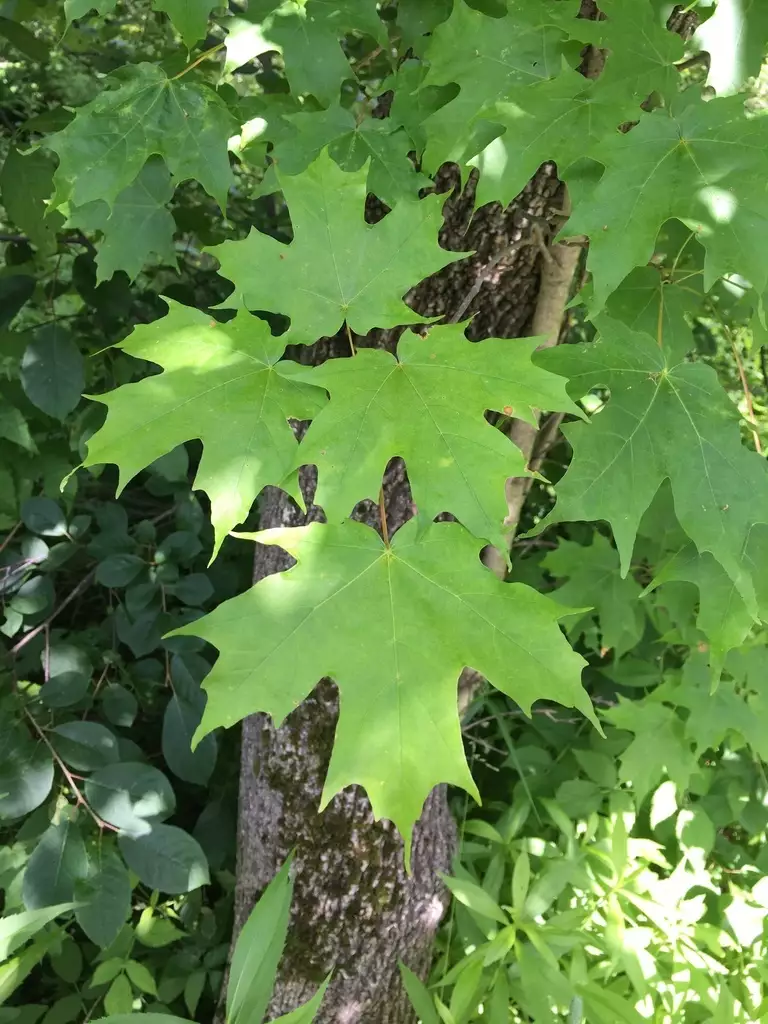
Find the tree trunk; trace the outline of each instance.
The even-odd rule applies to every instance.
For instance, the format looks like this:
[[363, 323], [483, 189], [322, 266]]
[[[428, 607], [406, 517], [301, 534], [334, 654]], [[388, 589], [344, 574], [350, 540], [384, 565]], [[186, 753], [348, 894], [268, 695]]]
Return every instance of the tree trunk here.
[[[243, 723], [242, 740], [235, 933], [239, 932], [255, 901], [291, 849], [295, 849], [295, 890], [289, 937], [270, 1011], [273, 1018], [307, 1001], [331, 968], [335, 973], [318, 1018], [318, 1024], [408, 1024], [415, 1019], [399, 980], [398, 959], [423, 977], [429, 965], [434, 934], [447, 901], [438, 873], [449, 871], [457, 837], [443, 786], [431, 793], [414, 836], [411, 877], [404, 872], [402, 841], [389, 821], [375, 822], [365, 792], [353, 786], [336, 797], [322, 815], [316, 813], [335, 732], [337, 697], [334, 684], [325, 679], [279, 730], [263, 715], [253, 715]], [[542, 253], [555, 225], [562, 192], [553, 165], [545, 165], [508, 210], [492, 204], [474, 213], [474, 179], [461, 191], [455, 167], [442, 168], [435, 184], [440, 192], [453, 187], [440, 240], [445, 249], [478, 251], [418, 286], [409, 301], [422, 314], [460, 320], [473, 315], [471, 338], [520, 336], [529, 326], [536, 310]], [[297, 525], [323, 515], [310, 501], [314, 488], [313, 471], [304, 470], [301, 483], [309, 509], [307, 517], [281, 492], [273, 488], [261, 501], [260, 526]], [[393, 534], [413, 513], [404, 464], [395, 458], [388, 467], [383, 489], [389, 534]], [[291, 353], [307, 363], [350, 353], [346, 334]], [[291, 558], [274, 547], [257, 546], [253, 581], [290, 566]], [[399, 330], [355, 339], [355, 345], [394, 348]], [[379, 508], [363, 501], [354, 515], [379, 530]], [[374, 221], [384, 213], [371, 204], [367, 216]]]

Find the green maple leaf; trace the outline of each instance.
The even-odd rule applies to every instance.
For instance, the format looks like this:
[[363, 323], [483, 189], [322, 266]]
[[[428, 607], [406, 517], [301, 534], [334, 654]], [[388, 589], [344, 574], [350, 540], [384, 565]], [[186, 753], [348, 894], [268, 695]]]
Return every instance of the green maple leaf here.
[[686, 93], [668, 108], [641, 115], [639, 123], [626, 134], [617, 134], [591, 153], [607, 170], [591, 195], [578, 203], [564, 233], [590, 236], [589, 263], [598, 307], [635, 266], [647, 263], [653, 253], [656, 238], [663, 223], [673, 218], [683, 221], [705, 246], [704, 284], [708, 290], [717, 278], [732, 271], [746, 277], [761, 294], [768, 285], [768, 253], [764, 244], [768, 223], [764, 197], [768, 132], [761, 118], [746, 119], [740, 97], [703, 101]]
[[642, 637], [645, 619], [639, 600], [643, 588], [631, 577], [621, 578], [618, 553], [605, 537], [595, 531], [591, 544], [587, 546], [561, 539], [556, 549], [548, 553], [540, 564], [558, 579], [568, 579], [553, 594], [560, 604], [576, 608], [591, 607], [595, 610], [586, 616], [580, 613], [571, 621], [565, 621], [569, 636], [576, 639], [584, 633], [586, 625], [597, 615], [599, 619], [602, 648], [613, 650], [616, 661], [635, 647]]
[[342, 82], [356, 77], [339, 41], [347, 34], [355, 32], [370, 35], [385, 45], [386, 35], [383, 24], [377, 14], [375, 0], [286, 0], [281, 5], [268, 0], [247, 11], [247, 17], [258, 25], [265, 49], [274, 48], [282, 52], [285, 64], [285, 73], [294, 95], [309, 93], [325, 104], [338, 101]]
[[607, 20], [578, 19], [570, 25], [571, 37], [608, 51], [605, 66], [596, 81], [597, 92], [604, 92], [615, 101], [624, 96], [629, 97], [637, 108], [643, 100], [656, 91], [669, 100], [679, 92], [679, 73], [673, 64], [684, 56], [685, 45], [680, 36], [666, 28], [664, 21], [665, 15], [660, 17], [647, 0], [636, 0], [629, 4], [624, 0], [606, 0], [599, 6]]
[[456, 523], [431, 524], [417, 541], [414, 520], [398, 531], [391, 548], [385, 547], [376, 533], [358, 522], [266, 531], [255, 535], [259, 542], [282, 546], [299, 561], [287, 572], [269, 576], [247, 592], [220, 605], [214, 612], [175, 632], [204, 638], [221, 652], [204, 685], [209, 698], [197, 739], [220, 725], [229, 726], [257, 711], [268, 713], [278, 725], [306, 697], [323, 676], [333, 677], [340, 689], [340, 716], [322, 799], [322, 807], [345, 786], [358, 783], [366, 788], [376, 816], [392, 819], [410, 846], [411, 830], [433, 785], [448, 781], [478, 796], [464, 756], [457, 706], [457, 680], [464, 666], [473, 666], [528, 713], [534, 701], [548, 698], [579, 709], [594, 723], [593, 709], [579, 678], [583, 661], [570, 647], [556, 624], [564, 609], [521, 584], [503, 584], [479, 562], [480, 544]]
[[181, 36], [188, 49], [191, 49], [194, 44], [205, 37], [211, 10], [221, 5], [215, 0], [153, 0], [154, 10], [166, 13]]
[[760, 695], [738, 692], [734, 679], [724, 679], [713, 693], [706, 656], [693, 651], [686, 661], [679, 679], [672, 684], [666, 684], [657, 694], [666, 701], [689, 711], [685, 726], [686, 737], [694, 743], [697, 757], [708, 750], [717, 750], [731, 731], [739, 733], [761, 758], [768, 759], [768, 705]]
[[764, 459], [742, 447], [736, 413], [711, 368], [700, 363], [686, 362], [680, 348], [604, 316], [597, 319], [600, 335], [594, 343], [564, 346], [535, 355], [538, 364], [569, 378], [568, 392], [576, 399], [596, 387], [610, 387], [611, 398], [589, 425], [570, 424], [564, 428], [574, 452], [570, 467], [557, 487], [557, 506], [538, 529], [554, 521], [605, 520], [611, 524], [621, 558], [623, 573], [627, 572], [640, 520], [665, 479], [670, 481], [677, 519], [700, 553], [710, 552], [737, 586], [753, 616], [757, 610], [754, 582], [744, 555], [754, 524], [768, 521], [768, 478]]
[[415, 502], [423, 516], [430, 520], [443, 511], [452, 511], [470, 532], [504, 548], [504, 518], [508, 510], [504, 496], [504, 479], [527, 474], [522, 453], [483, 416], [487, 409], [503, 412], [534, 423], [532, 408], [579, 410], [567, 397], [564, 380], [534, 368], [530, 357], [541, 339], [487, 340], [477, 344], [467, 341], [463, 325], [433, 327], [424, 338], [408, 332], [399, 340], [397, 358], [382, 350], [360, 349], [353, 358], [330, 360], [316, 368], [291, 367], [291, 376], [328, 390], [331, 401], [313, 422], [297, 453], [297, 463], [312, 463], [318, 466], [318, 487], [315, 499], [331, 520], [341, 521], [363, 497], [377, 498], [386, 464], [395, 455], [405, 459]]
[[326, 146], [332, 159], [345, 171], [354, 172], [368, 164], [367, 189], [393, 208], [400, 199], [418, 199], [418, 190], [431, 186], [431, 179], [417, 172], [407, 155], [414, 146], [405, 131], [392, 129], [389, 119], [367, 118], [358, 123], [352, 112], [337, 106], [315, 113], [304, 113], [283, 117], [283, 129], [277, 138], [272, 157], [283, 175], [293, 175], [303, 172], [319, 155]]
[[[715, 559], [709, 553], [700, 554], [678, 526], [670, 509], [666, 516], [667, 530], [655, 559], [653, 581], [645, 590], [650, 591], [665, 584], [676, 582], [686, 582], [695, 585], [699, 592], [697, 626], [710, 643], [710, 665], [713, 684], [718, 684], [727, 652], [741, 646], [754, 626], [754, 618], [735, 584]], [[743, 562], [754, 584], [757, 602], [757, 613], [762, 622], [768, 622], [768, 526], [756, 525], [750, 533], [744, 549]]]
[[632, 785], [639, 805], [650, 791], [667, 775], [681, 791], [686, 791], [691, 777], [698, 767], [698, 759], [686, 734], [685, 725], [673, 709], [662, 703], [647, 699], [642, 702], [619, 697], [618, 705], [601, 713], [611, 724], [634, 734], [634, 738], [620, 757], [619, 779]]
[[377, 225], [369, 226], [364, 221], [367, 169], [345, 174], [325, 151], [305, 172], [294, 176], [278, 175], [291, 217], [294, 239], [288, 246], [253, 229], [245, 241], [229, 241], [208, 250], [221, 262], [221, 275], [235, 283], [235, 292], [249, 308], [267, 310], [290, 316], [292, 342], [311, 343], [323, 336], [334, 336], [345, 320], [352, 331], [363, 336], [374, 327], [387, 328], [426, 320], [404, 304], [402, 297], [413, 285], [466, 254], [446, 251], [437, 244], [437, 232], [442, 223], [442, 198], [432, 195], [417, 204], [401, 203]]
[[120, 347], [130, 355], [162, 366], [164, 372], [93, 398], [108, 407], [107, 421], [89, 440], [84, 467], [113, 462], [119, 467], [120, 489], [142, 469], [183, 442], [199, 437], [205, 447], [194, 485], [210, 495], [216, 540], [214, 556], [230, 529], [245, 519], [256, 496], [264, 486], [282, 484], [293, 463], [296, 441], [287, 421], [288, 417], [311, 418], [324, 404], [323, 392], [305, 384], [283, 379], [276, 366], [285, 349], [286, 339], [272, 336], [265, 323], [245, 312], [223, 325], [202, 312], [168, 300], [168, 316], [135, 329]]
[[86, 231], [101, 231], [103, 238], [96, 257], [97, 281], [109, 279], [120, 269], [133, 281], [153, 254], [159, 262], [173, 266], [177, 264], [174, 242], [175, 222], [166, 205], [172, 197], [174, 190], [170, 175], [162, 160], [152, 157], [141, 170], [135, 182], [118, 195], [111, 209], [104, 201], [93, 201], [83, 207], [70, 207], [69, 226], [77, 226]]
[[481, 171], [477, 191], [477, 205], [497, 200], [507, 205], [517, 196], [542, 163], [549, 160], [557, 162], [559, 176], [567, 181], [569, 165], [586, 156], [608, 136], [615, 133], [617, 125], [629, 115], [631, 107], [614, 96], [609, 97], [597, 87], [600, 80], [591, 81], [566, 66], [557, 77], [510, 91], [510, 97], [488, 105], [483, 112], [483, 119], [497, 126], [501, 134], [467, 162]]
[[170, 80], [162, 69], [153, 64], [143, 63], [122, 68], [106, 79], [114, 88], [107, 88], [88, 104], [78, 109], [76, 117], [61, 131], [46, 138], [46, 146], [59, 154], [59, 165], [54, 178], [56, 192], [53, 205], [59, 206], [68, 201], [79, 207], [95, 200], [111, 206], [121, 192], [133, 183], [146, 162], [153, 155], [162, 156], [177, 182], [194, 177], [225, 209], [228, 189], [233, 179], [228, 157], [227, 143], [238, 127], [227, 107], [214, 90], [205, 85], [183, 78]]
[[[508, 0], [508, 14], [502, 19], [490, 17], [470, 7], [462, 0], [456, 0], [450, 17], [435, 28], [425, 53], [430, 68], [424, 80], [424, 89], [456, 83], [461, 88], [458, 96], [423, 122], [428, 138], [424, 159], [426, 166], [435, 168], [445, 161], [462, 159], [475, 129], [474, 122], [492, 100], [505, 98], [514, 87], [530, 84], [557, 74], [561, 69], [562, 48], [567, 36], [562, 27], [565, 12], [562, 4], [547, 2], [532, 4], [526, 0]], [[574, 5], [569, 3], [564, 9], [576, 15]]]
[[75, 20], [83, 17], [95, 9], [102, 16], [113, 12], [117, 4], [117, 0], [64, 0], [64, 10], [66, 23], [67, 27]]

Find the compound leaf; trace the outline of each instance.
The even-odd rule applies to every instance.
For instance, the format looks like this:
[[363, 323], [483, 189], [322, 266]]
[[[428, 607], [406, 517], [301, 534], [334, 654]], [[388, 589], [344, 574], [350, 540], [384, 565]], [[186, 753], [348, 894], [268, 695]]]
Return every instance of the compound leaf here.
[[255, 535], [260, 542], [285, 547], [299, 562], [293, 569], [266, 578], [246, 593], [222, 604], [211, 614], [175, 631], [204, 638], [220, 650], [219, 658], [205, 683], [208, 701], [198, 738], [220, 725], [230, 726], [254, 711], [268, 712], [279, 724], [324, 675], [334, 677], [341, 691], [341, 713], [322, 799], [323, 807], [344, 787], [358, 782], [366, 788], [376, 815], [393, 819], [409, 845], [412, 827], [432, 786], [447, 781], [477, 794], [464, 754], [457, 708], [457, 680], [464, 666], [473, 666], [529, 712], [534, 700], [549, 699], [578, 708], [594, 722], [591, 704], [579, 681], [582, 659], [572, 651], [556, 625], [564, 610], [523, 585], [501, 583], [478, 559], [480, 544], [456, 523], [431, 524], [418, 539], [414, 519], [397, 533], [392, 548], [384, 546], [376, 533], [358, 522], [271, 530]]

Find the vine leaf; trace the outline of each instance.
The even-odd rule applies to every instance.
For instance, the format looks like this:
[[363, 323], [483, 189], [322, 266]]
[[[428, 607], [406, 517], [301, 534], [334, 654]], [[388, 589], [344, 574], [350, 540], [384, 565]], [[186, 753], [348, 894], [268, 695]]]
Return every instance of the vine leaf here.
[[622, 578], [619, 573], [619, 560], [617, 551], [604, 536], [596, 531], [589, 546], [561, 539], [557, 548], [547, 553], [541, 565], [555, 577], [567, 580], [553, 594], [559, 603], [574, 608], [591, 607], [595, 610], [586, 614], [579, 613], [565, 623], [569, 637], [576, 641], [585, 631], [585, 627], [596, 615], [599, 619], [602, 647], [613, 651], [616, 661], [637, 645], [642, 636], [646, 619], [638, 600], [642, 592], [640, 585], [632, 577]]
[[596, 341], [537, 353], [535, 359], [540, 365], [568, 377], [571, 397], [581, 397], [595, 387], [610, 387], [611, 398], [590, 425], [567, 424], [565, 432], [574, 452], [571, 465], [558, 486], [558, 500], [552, 512], [536, 531], [553, 522], [580, 520], [605, 520], [612, 525], [624, 575], [628, 570], [640, 520], [665, 479], [670, 481], [677, 519], [700, 553], [710, 552], [734, 582], [753, 617], [757, 612], [755, 582], [744, 554], [755, 523], [768, 522], [768, 478], [764, 459], [742, 446], [736, 412], [719, 383], [715, 372], [705, 364], [686, 362], [680, 349], [603, 315], [595, 321], [600, 333]]
[[[402, 203], [375, 225], [367, 225], [364, 220], [367, 168], [345, 174], [324, 150], [307, 170], [295, 176], [279, 175], [280, 185], [287, 201], [293, 227], [293, 240], [288, 246], [254, 229], [244, 241], [228, 241], [208, 249], [220, 262], [222, 275], [235, 284], [235, 293], [249, 309], [267, 310], [290, 317], [292, 343], [311, 343], [323, 336], [334, 336], [345, 320], [352, 331], [363, 336], [374, 327], [387, 328], [426, 320], [405, 305], [402, 297], [414, 284], [467, 254], [446, 251], [438, 245], [437, 234], [442, 222], [442, 198], [430, 195], [418, 204]], [[231, 305], [232, 296], [221, 305]]]
[[175, 221], [166, 206], [172, 197], [174, 189], [169, 172], [161, 159], [153, 156], [143, 167], [135, 181], [118, 195], [111, 209], [105, 202], [98, 200], [70, 209], [69, 226], [77, 226], [86, 231], [100, 231], [103, 236], [96, 258], [97, 282], [109, 279], [119, 270], [123, 270], [131, 280], [135, 279], [153, 254], [158, 261], [176, 268], [177, 261], [174, 244]]
[[299, 562], [286, 572], [267, 577], [249, 591], [219, 606], [213, 613], [174, 632], [204, 638], [222, 652], [205, 684], [209, 703], [196, 737], [200, 738], [219, 725], [230, 726], [254, 711], [266, 712], [279, 724], [325, 675], [334, 678], [340, 688], [340, 717], [322, 799], [323, 808], [342, 788], [358, 782], [367, 790], [375, 815], [393, 820], [410, 847], [411, 830], [433, 785], [448, 781], [478, 796], [464, 756], [457, 707], [457, 680], [464, 666], [473, 666], [529, 713], [533, 701], [546, 698], [577, 708], [595, 723], [591, 702], [579, 682], [583, 660], [571, 649], [556, 623], [564, 609], [522, 584], [504, 584], [479, 562], [480, 544], [457, 523], [431, 524], [417, 541], [414, 519], [397, 532], [392, 547], [385, 547], [376, 533], [358, 522], [264, 531], [252, 539], [286, 548]]
[[214, 0], [154, 0], [154, 10], [166, 13], [189, 49], [206, 35], [209, 17], [212, 9], [221, 5]]
[[686, 93], [665, 109], [642, 115], [638, 124], [629, 132], [609, 138], [591, 154], [605, 166], [605, 173], [591, 194], [577, 204], [564, 233], [590, 236], [588, 267], [592, 271], [596, 304], [599, 308], [635, 266], [646, 264], [653, 254], [656, 238], [662, 225], [674, 217], [684, 222], [697, 236], [705, 248], [704, 284], [707, 289], [722, 275], [737, 271], [762, 294], [768, 284], [768, 261], [764, 241], [768, 227], [764, 198], [768, 133], [761, 118], [745, 119], [741, 97], [718, 99], [705, 102]]
[[271, 336], [267, 324], [245, 312], [226, 324], [216, 323], [209, 315], [168, 299], [169, 315], [150, 324], [138, 326], [120, 346], [128, 354], [160, 365], [164, 372], [121, 387], [105, 395], [91, 396], [108, 407], [106, 423], [90, 438], [84, 467], [111, 462], [119, 466], [119, 489], [150, 463], [185, 441], [200, 437], [205, 447], [194, 485], [206, 491], [211, 501], [215, 540], [213, 558], [231, 527], [244, 520], [257, 494], [268, 484], [280, 485], [292, 467], [296, 442], [286, 418], [310, 418], [324, 405], [324, 395], [319, 389], [283, 378], [275, 367], [285, 348], [286, 340]]
[[541, 339], [487, 340], [477, 344], [467, 341], [463, 325], [432, 327], [425, 338], [408, 332], [399, 340], [397, 358], [382, 350], [360, 349], [354, 358], [330, 360], [315, 369], [289, 364], [292, 377], [328, 390], [332, 399], [313, 422], [296, 455], [297, 464], [312, 463], [318, 466], [318, 487], [315, 499], [331, 520], [341, 521], [363, 497], [377, 498], [386, 463], [396, 455], [406, 460], [415, 503], [428, 520], [447, 510], [453, 513], [472, 534], [505, 548], [503, 521], [507, 511], [503, 483], [508, 477], [527, 475], [523, 454], [484, 417], [489, 409], [534, 422], [532, 408], [579, 411], [566, 394], [565, 381], [534, 366], [530, 357]]
[[135, 181], [147, 160], [154, 154], [163, 157], [177, 183], [193, 177], [225, 209], [228, 189], [233, 179], [226, 144], [238, 126], [224, 103], [212, 88], [188, 78], [170, 79], [160, 67], [147, 62], [123, 67], [108, 77], [107, 84], [111, 85], [78, 111], [76, 116], [65, 128], [46, 139], [46, 145], [59, 155], [59, 164], [54, 177], [55, 188], [54, 207], [70, 202], [77, 206], [100, 200], [111, 207], [120, 193]]
[[435, 169], [445, 161], [461, 159], [476, 130], [475, 122], [491, 98], [505, 98], [512, 88], [551, 77], [560, 71], [562, 49], [567, 36], [562, 27], [567, 13], [577, 13], [573, 3], [563, 4], [544, 3], [532, 5], [525, 0], [507, 0], [508, 14], [502, 19], [490, 17], [470, 7], [462, 0], [457, 0], [449, 18], [435, 28], [425, 53], [430, 69], [422, 84], [425, 89], [456, 83], [461, 87], [458, 96], [428, 118], [424, 124], [428, 137], [424, 158], [426, 166]]

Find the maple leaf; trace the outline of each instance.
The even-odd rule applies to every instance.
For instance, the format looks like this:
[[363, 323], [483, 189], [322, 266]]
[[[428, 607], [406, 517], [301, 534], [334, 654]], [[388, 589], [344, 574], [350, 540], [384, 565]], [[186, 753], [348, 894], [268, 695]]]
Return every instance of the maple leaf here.
[[329, 360], [317, 368], [286, 367], [292, 377], [328, 390], [332, 400], [313, 422], [296, 455], [297, 464], [310, 463], [318, 466], [318, 487], [315, 500], [332, 520], [342, 520], [363, 497], [377, 498], [385, 468], [391, 457], [401, 456], [406, 462], [415, 503], [427, 520], [450, 510], [471, 533], [505, 548], [503, 523], [507, 510], [503, 483], [508, 477], [527, 475], [522, 452], [484, 418], [486, 410], [495, 410], [534, 423], [532, 408], [579, 411], [566, 394], [564, 380], [535, 368], [530, 357], [541, 339], [488, 340], [472, 344], [464, 335], [465, 324], [432, 327], [425, 338], [408, 332], [398, 342], [397, 357], [381, 350], [360, 349], [353, 358]]
[[639, 805], [650, 791], [661, 781], [665, 774], [683, 791], [687, 789], [691, 777], [698, 767], [698, 759], [692, 748], [683, 723], [675, 710], [660, 702], [649, 700], [642, 702], [619, 697], [618, 705], [602, 712], [602, 716], [616, 727], [635, 734], [633, 740], [620, 756], [619, 779], [632, 785]]
[[574, 450], [571, 465], [557, 486], [557, 505], [536, 531], [553, 522], [580, 520], [605, 520], [611, 524], [621, 559], [623, 574], [627, 572], [640, 520], [665, 479], [671, 482], [676, 517], [700, 553], [709, 551], [733, 580], [752, 614], [757, 612], [754, 583], [744, 552], [755, 523], [768, 521], [768, 478], [764, 459], [742, 447], [736, 413], [710, 366], [686, 361], [678, 348], [603, 315], [596, 320], [599, 336], [593, 343], [563, 346], [534, 356], [539, 365], [568, 377], [571, 397], [579, 397], [596, 387], [610, 387], [611, 395], [604, 409], [587, 425], [569, 424], [563, 429]]
[[729, 732], [738, 732], [762, 759], [768, 758], [768, 705], [759, 693], [738, 692], [735, 679], [724, 679], [713, 693], [710, 686], [710, 676], [706, 657], [700, 652], [691, 652], [678, 679], [664, 684], [654, 693], [655, 697], [688, 710], [685, 728], [686, 737], [694, 743], [697, 757], [708, 750], [717, 750]]
[[162, 160], [151, 157], [139, 173], [135, 182], [118, 195], [111, 209], [105, 202], [97, 200], [80, 207], [70, 206], [69, 226], [77, 226], [86, 231], [101, 231], [103, 238], [96, 257], [97, 281], [109, 280], [117, 270], [123, 270], [133, 281], [151, 255], [171, 266], [177, 265], [174, 243], [175, 222], [166, 205], [172, 197], [174, 190], [170, 175]]
[[211, 10], [221, 5], [215, 0], [153, 0], [154, 10], [166, 13], [181, 36], [188, 49], [191, 49], [194, 44], [205, 37]]
[[173, 632], [204, 638], [221, 652], [204, 685], [209, 699], [196, 739], [221, 725], [230, 726], [257, 710], [270, 714], [277, 725], [303, 701], [322, 677], [331, 676], [340, 688], [340, 715], [321, 803], [322, 808], [347, 785], [364, 785], [376, 816], [392, 819], [410, 846], [410, 833], [431, 788], [444, 781], [460, 786], [477, 798], [477, 791], [465, 760], [457, 707], [457, 679], [465, 665], [475, 668], [529, 713], [533, 701], [547, 698], [578, 709], [596, 723], [591, 703], [579, 680], [584, 660], [571, 649], [556, 623], [564, 609], [522, 584], [504, 584], [479, 562], [480, 544], [457, 523], [434, 523], [416, 540], [417, 524], [411, 519], [386, 548], [375, 531], [357, 522], [263, 531], [250, 538], [284, 548], [298, 561], [295, 567], [262, 580], [249, 591], [221, 604], [214, 612]]
[[169, 314], [151, 324], [138, 326], [119, 347], [128, 354], [160, 365], [164, 372], [121, 387], [105, 395], [90, 396], [109, 408], [105, 424], [88, 440], [88, 452], [83, 467], [112, 462], [119, 466], [119, 490], [144, 467], [183, 442], [199, 438], [205, 447], [194, 485], [209, 494], [216, 539], [213, 558], [227, 533], [247, 516], [254, 499], [265, 485], [281, 485], [291, 468], [297, 443], [287, 421], [288, 417], [310, 418], [325, 404], [323, 392], [305, 384], [284, 379], [275, 367], [286, 347], [286, 338], [273, 337], [265, 323], [243, 311], [227, 323], [218, 323], [205, 313], [167, 299]]
[[353, 332], [364, 336], [369, 330], [425, 321], [405, 304], [402, 297], [414, 284], [467, 254], [446, 251], [437, 244], [437, 232], [442, 223], [442, 198], [431, 195], [417, 204], [402, 203], [375, 225], [367, 225], [364, 220], [367, 168], [351, 173], [343, 172], [324, 150], [306, 171], [294, 176], [277, 174], [287, 202], [293, 227], [293, 240], [288, 246], [254, 229], [244, 241], [228, 241], [207, 250], [220, 261], [222, 275], [235, 283], [235, 292], [250, 309], [268, 310], [290, 316], [292, 342], [311, 343], [323, 336], [334, 336], [345, 320]]
[[642, 101], [655, 92], [671, 100], [679, 92], [679, 73], [674, 64], [684, 56], [685, 45], [680, 36], [666, 28], [665, 21], [666, 16], [655, 10], [649, 0], [637, 0], [629, 5], [623, 0], [607, 0], [599, 6], [606, 20], [577, 19], [569, 25], [571, 37], [606, 51], [605, 65], [596, 82], [596, 90], [616, 100], [625, 96], [631, 99], [637, 109]]
[[429, 88], [456, 83], [461, 87], [458, 96], [423, 122], [428, 135], [424, 158], [425, 166], [435, 169], [446, 160], [462, 160], [473, 134], [474, 122], [492, 99], [504, 99], [513, 87], [551, 77], [560, 71], [563, 45], [568, 36], [562, 27], [565, 11], [576, 13], [574, 5], [545, 2], [533, 5], [526, 0], [508, 0], [506, 17], [492, 18], [469, 6], [462, 0], [456, 0], [449, 18], [435, 27], [424, 56], [430, 67], [422, 87]]
[[117, 0], [64, 0], [64, 11], [67, 28], [74, 20], [81, 18], [95, 10], [102, 16], [113, 12], [117, 4]]
[[[679, 544], [656, 566], [652, 583], [645, 589], [649, 592], [671, 582], [681, 581], [694, 584], [699, 590], [699, 604], [696, 624], [710, 643], [710, 666], [713, 684], [718, 684], [727, 652], [741, 646], [754, 626], [754, 618], [734, 582], [715, 559], [708, 553], [699, 554], [694, 545], [686, 542], [688, 538], [681, 538]], [[743, 562], [755, 586], [758, 616], [764, 622], [768, 622], [768, 527], [759, 524], [750, 533], [744, 551]]]
[[141, 63], [121, 68], [107, 78], [108, 88], [78, 110], [76, 117], [62, 130], [46, 138], [45, 145], [59, 155], [59, 164], [54, 179], [56, 191], [52, 206], [57, 207], [68, 201], [79, 207], [93, 201], [102, 201], [111, 207], [119, 194], [134, 182], [147, 160], [154, 155], [162, 156], [177, 182], [194, 177], [225, 210], [228, 187], [233, 179], [228, 157], [227, 142], [238, 127], [227, 107], [214, 90], [203, 84], [185, 79], [171, 79], [155, 64]]
[[595, 613], [579, 614], [571, 621], [566, 621], [567, 633], [575, 640], [584, 633], [586, 624], [596, 615], [599, 619], [602, 647], [612, 650], [617, 661], [641, 640], [645, 623], [645, 617], [639, 603], [642, 589], [633, 577], [622, 578], [619, 573], [619, 560], [617, 551], [603, 535], [594, 532], [591, 544], [587, 546], [560, 538], [557, 548], [547, 553], [541, 564], [557, 579], [568, 579], [553, 594], [560, 604], [576, 608], [593, 607]]
[[488, 105], [482, 114], [482, 121], [498, 127], [499, 135], [466, 163], [481, 170], [477, 191], [477, 205], [499, 200], [506, 206], [517, 196], [542, 163], [549, 160], [557, 162], [559, 176], [567, 182], [569, 165], [586, 156], [610, 134], [614, 133], [618, 124], [628, 116], [632, 106], [598, 89], [598, 81], [588, 80], [566, 65], [557, 77], [510, 91], [509, 97]]
[[592, 194], [578, 202], [563, 234], [587, 234], [590, 238], [588, 264], [593, 276], [595, 298], [598, 308], [634, 267], [649, 262], [660, 227], [673, 217], [683, 221], [705, 247], [704, 286], [708, 290], [717, 278], [732, 271], [741, 274], [762, 294], [768, 284], [768, 257], [764, 243], [768, 222], [764, 199], [768, 131], [762, 118], [745, 119], [742, 100], [738, 97], [701, 101], [686, 91], [667, 108], [641, 115], [639, 122], [630, 132], [609, 138], [590, 154], [607, 168]]
[[277, 135], [272, 157], [283, 175], [293, 175], [303, 172], [319, 155], [327, 145], [330, 157], [345, 171], [354, 172], [368, 164], [367, 189], [392, 208], [401, 199], [418, 200], [418, 191], [432, 185], [432, 180], [417, 172], [407, 155], [414, 146], [405, 131], [393, 129], [389, 119], [367, 118], [359, 123], [349, 110], [334, 106], [316, 113], [303, 113], [283, 117], [283, 131]]
[[295, 95], [309, 93], [325, 104], [337, 101], [343, 81], [356, 78], [339, 40], [348, 33], [357, 32], [369, 35], [385, 45], [386, 35], [383, 23], [378, 17], [375, 0], [307, 0], [286, 0], [282, 3], [264, 0], [250, 5], [244, 15], [258, 26], [262, 49], [276, 49], [283, 53], [286, 77]]

